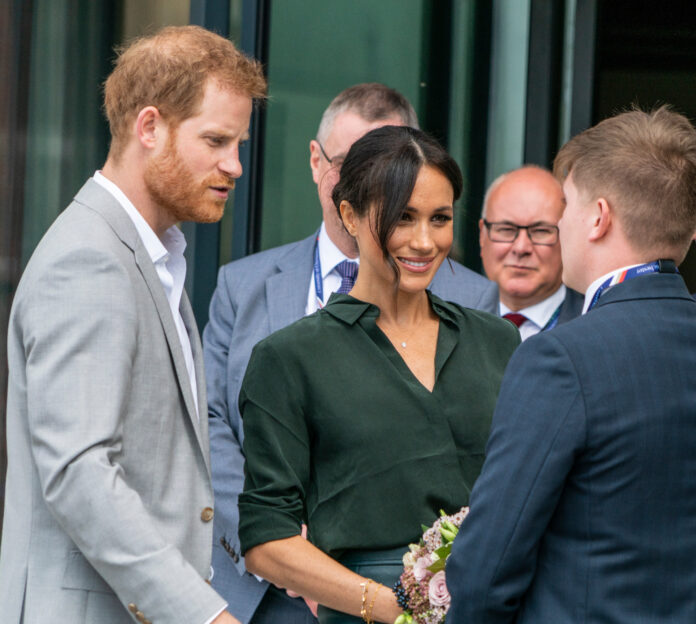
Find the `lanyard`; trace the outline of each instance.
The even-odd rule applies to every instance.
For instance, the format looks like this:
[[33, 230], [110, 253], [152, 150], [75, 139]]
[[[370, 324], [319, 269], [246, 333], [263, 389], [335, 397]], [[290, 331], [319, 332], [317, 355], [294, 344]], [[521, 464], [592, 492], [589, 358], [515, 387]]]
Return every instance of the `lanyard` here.
[[604, 291], [615, 285], [639, 276], [647, 274], [660, 272], [665, 273], [679, 273], [675, 264], [672, 260], [659, 260], [654, 262], [641, 265], [624, 270], [617, 274], [611, 276], [599, 286], [592, 299], [587, 311], [589, 312], [595, 305]]
[[551, 317], [547, 323], [542, 329], [541, 331], [547, 331], [553, 329], [557, 325], [561, 310], [564, 302], [563, 301], [556, 309]]
[[314, 277], [315, 292], [317, 300], [318, 310], [324, 307], [323, 299], [323, 282], [319, 251], [319, 236], [317, 236], [316, 241], [314, 257], [313, 275]]

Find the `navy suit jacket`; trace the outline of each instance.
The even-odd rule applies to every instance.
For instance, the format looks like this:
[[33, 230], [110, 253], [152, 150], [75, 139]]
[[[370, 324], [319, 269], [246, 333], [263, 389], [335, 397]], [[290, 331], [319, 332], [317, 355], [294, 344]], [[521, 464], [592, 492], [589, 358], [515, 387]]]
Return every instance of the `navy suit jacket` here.
[[581, 315], [584, 303], [584, 295], [576, 291], [566, 287], [566, 293], [564, 301], [559, 314], [557, 326], [558, 325], [565, 323], [576, 318]]
[[[215, 502], [212, 564], [214, 571], [212, 585], [229, 603], [229, 610], [245, 624], [254, 613], [268, 585], [260, 582], [245, 571], [243, 558], [239, 554], [237, 497], [243, 488], [242, 426], [237, 403], [240, 386], [253, 348], [261, 339], [303, 317], [306, 309], [310, 280], [312, 276], [316, 233], [306, 239], [252, 255], [226, 265], [220, 269], [217, 286], [210, 305], [209, 322], [203, 333], [203, 341], [208, 397], [211, 463]], [[440, 298], [495, 314], [497, 310], [498, 290], [494, 283], [455, 262], [445, 262], [434, 278], [430, 290]]]
[[485, 464], [470, 497], [471, 510], [455, 542], [447, 567], [447, 581], [453, 599], [448, 621], [471, 624], [524, 623], [696, 623], [696, 305], [678, 274], [654, 274], [631, 279], [608, 290], [589, 314], [525, 341], [509, 361], [494, 415]]

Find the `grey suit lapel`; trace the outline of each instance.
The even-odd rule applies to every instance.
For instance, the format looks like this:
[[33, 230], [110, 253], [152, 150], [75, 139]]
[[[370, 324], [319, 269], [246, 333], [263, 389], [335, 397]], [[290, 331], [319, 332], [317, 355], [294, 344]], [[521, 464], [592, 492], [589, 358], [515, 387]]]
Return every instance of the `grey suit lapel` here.
[[[143, 244], [131, 219], [116, 199], [91, 178], [76, 195], [75, 200], [93, 210], [102, 216], [122, 242], [133, 251], [135, 260], [153, 299], [169, 348], [181, 392], [194, 429], [200, 441], [199, 425], [194, 403], [193, 395], [184, 358], [183, 351], [168, 301], [154, 265]], [[207, 408], [201, 414], [201, 420], [207, 412]], [[205, 389], [205, 382], [201, 385]]]
[[282, 257], [277, 262], [278, 272], [266, 279], [266, 297], [270, 329], [272, 333], [301, 318], [305, 315], [309, 286], [312, 275], [314, 250], [316, 243], [316, 234], [295, 245]]
[[183, 291], [179, 309], [187, 331], [192, 351], [196, 380], [200, 421], [195, 429], [199, 444], [204, 451], [204, 458], [209, 475], [211, 474], [208, 439], [208, 414], [205, 375], [202, 348], [195, 318], [187, 294]]

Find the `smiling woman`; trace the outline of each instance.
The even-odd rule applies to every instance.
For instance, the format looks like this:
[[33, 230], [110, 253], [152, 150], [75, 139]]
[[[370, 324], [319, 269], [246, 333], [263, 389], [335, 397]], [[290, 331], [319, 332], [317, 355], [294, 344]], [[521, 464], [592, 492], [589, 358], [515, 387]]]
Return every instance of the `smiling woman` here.
[[[505, 365], [520, 339], [514, 326], [496, 317], [443, 301], [425, 290], [451, 247], [453, 203], [461, 191], [461, 175], [455, 162], [433, 139], [413, 128], [389, 126], [371, 131], [351, 146], [332, 196], [347, 233], [354, 237], [360, 252], [360, 270], [350, 294], [334, 294], [324, 308], [260, 342], [252, 354], [240, 394], [247, 471], [245, 490], [239, 499], [241, 540], [248, 570], [318, 602], [321, 624], [347, 624], [362, 621], [393, 622], [401, 612], [389, 587], [398, 579], [408, 542], [418, 541], [421, 523], [431, 524], [440, 509], [452, 512], [462, 507], [480, 470], [493, 409]], [[301, 525], [308, 525], [308, 541], [301, 538]]]

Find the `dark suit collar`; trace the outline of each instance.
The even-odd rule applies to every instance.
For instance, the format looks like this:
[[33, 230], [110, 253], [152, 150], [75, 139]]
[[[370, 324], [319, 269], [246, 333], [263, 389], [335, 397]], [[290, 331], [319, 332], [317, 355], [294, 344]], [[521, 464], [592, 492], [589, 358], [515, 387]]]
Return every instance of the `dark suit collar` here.
[[673, 273], [654, 273], [627, 280], [610, 288], [599, 298], [594, 309], [614, 303], [632, 300], [667, 299], [682, 299], [692, 302], [694, 301], [688, 291], [681, 275]]
[[266, 299], [268, 307], [269, 322], [271, 331], [275, 331], [304, 316], [305, 314], [313, 263], [313, 257], [317, 233], [289, 247], [286, 253], [282, 254], [276, 261], [277, 272], [266, 280]]
[[581, 315], [584, 302], [584, 295], [570, 288], [566, 287], [566, 293], [558, 319], [558, 324], [561, 324], [571, 320]]

